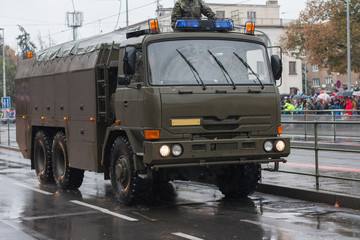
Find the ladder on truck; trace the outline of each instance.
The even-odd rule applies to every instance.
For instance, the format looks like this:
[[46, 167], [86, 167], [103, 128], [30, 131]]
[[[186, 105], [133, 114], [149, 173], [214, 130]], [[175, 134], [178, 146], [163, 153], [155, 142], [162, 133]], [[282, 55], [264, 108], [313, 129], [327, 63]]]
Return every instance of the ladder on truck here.
[[110, 109], [111, 100], [111, 96], [112, 92], [110, 92], [109, 71], [110, 73], [111, 68], [117, 68], [117, 61], [110, 61], [111, 59], [112, 52], [114, 48], [114, 41], [109, 51], [105, 46], [101, 53], [101, 57], [96, 66], [97, 100], [97, 117], [98, 121], [112, 122], [113, 121]]

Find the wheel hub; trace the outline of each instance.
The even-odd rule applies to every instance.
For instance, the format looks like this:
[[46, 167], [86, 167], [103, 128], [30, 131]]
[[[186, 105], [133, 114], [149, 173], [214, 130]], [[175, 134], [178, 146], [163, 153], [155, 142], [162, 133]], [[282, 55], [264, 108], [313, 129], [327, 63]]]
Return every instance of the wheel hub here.
[[125, 157], [124, 156], [120, 156], [116, 163], [115, 171], [116, 177], [117, 182], [123, 187], [124, 187], [125, 189], [128, 184], [129, 179], [128, 164]]

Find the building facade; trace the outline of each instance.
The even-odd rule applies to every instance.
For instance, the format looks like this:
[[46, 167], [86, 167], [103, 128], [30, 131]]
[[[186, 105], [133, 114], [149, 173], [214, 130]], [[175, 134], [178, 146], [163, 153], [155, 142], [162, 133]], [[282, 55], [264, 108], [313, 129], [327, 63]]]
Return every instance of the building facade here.
[[[216, 14], [217, 18], [230, 18], [233, 20], [236, 27], [236, 31], [243, 31], [243, 27], [247, 21], [255, 22], [256, 30], [257, 30], [255, 34], [263, 38], [268, 44], [268, 46], [279, 46], [280, 37], [285, 33], [285, 28], [290, 21], [281, 19], [280, 16], [280, 5], [278, 5], [278, 1], [264, 1], [265, 4], [261, 5], [249, 4], [225, 4], [221, 3], [207, 4]], [[302, 74], [302, 70], [301, 60], [296, 59], [283, 54], [283, 72], [281, 85], [279, 88], [280, 93], [290, 93], [292, 89], [297, 89], [303, 92]], [[157, 11], [160, 31], [165, 32], [172, 31], [171, 24], [171, 14], [172, 8], [159, 8]], [[128, 27], [131, 29], [142, 29], [147, 28], [147, 20]], [[279, 50], [275, 48], [269, 51], [270, 54], [279, 54]]]
[[[320, 90], [334, 91], [334, 89], [344, 89], [348, 87], [348, 74], [342, 74], [331, 72], [329, 73], [327, 69], [319, 66], [315, 64], [311, 64], [304, 61], [304, 77], [308, 87], [308, 91], [317, 92], [322, 91]], [[360, 73], [351, 72], [351, 89], [358, 88], [360, 85]]]

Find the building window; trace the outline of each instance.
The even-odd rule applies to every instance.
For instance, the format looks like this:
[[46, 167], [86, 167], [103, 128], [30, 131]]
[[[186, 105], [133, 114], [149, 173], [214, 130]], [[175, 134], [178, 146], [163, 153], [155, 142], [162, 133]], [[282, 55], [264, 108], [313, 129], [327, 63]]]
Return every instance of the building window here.
[[247, 11], [247, 18], [250, 20], [255, 20], [256, 18], [256, 12], [249, 11], [248, 13]]
[[330, 84], [328, 85], [333, 84], [333, 78], [331, 77], [326, 77], [325, 80], [326, 80], [326, 84]]
[[289, 64], [289, 74], [291, 75], [295, 75], [296, 73], [296, 62], [294, 61], [290, 61]]
[[216, 11], [216, 17], [221, 19], [224, 18], [225, 18], [225, 11]]
[[312, 68], [313, 72], [319, 72], [319, 68], [318, 65], [314, 64], [313, 66], [312, 64]]
[[264, 75], [265, 74], [264, 67], [264, 62], [258, 61], [257, 62], [257, 73], [260, 75]]
[[231, 14], [231, 18], [234, 19], [238, 19], [239, 17], [239, 10], [234, 10], [236, 11], [232, 11]]
[[318, 78], [314, 79], [313, 80], [313, 87], [320, 87], [320, 79]]

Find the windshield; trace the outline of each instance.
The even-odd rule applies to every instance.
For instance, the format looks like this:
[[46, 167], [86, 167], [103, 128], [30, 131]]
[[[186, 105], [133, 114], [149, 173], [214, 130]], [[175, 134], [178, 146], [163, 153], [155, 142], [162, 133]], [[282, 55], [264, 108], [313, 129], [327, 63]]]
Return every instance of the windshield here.
[[227, 40], [205, 40], [188, 40], [159, 42], [148, 45], [149, 79], [150, 84], [155, 85], [218, 85], [267, 84], [272, 83], [268, 71], [268, 62], [265, 47], [262, 45], [253, 43]]

